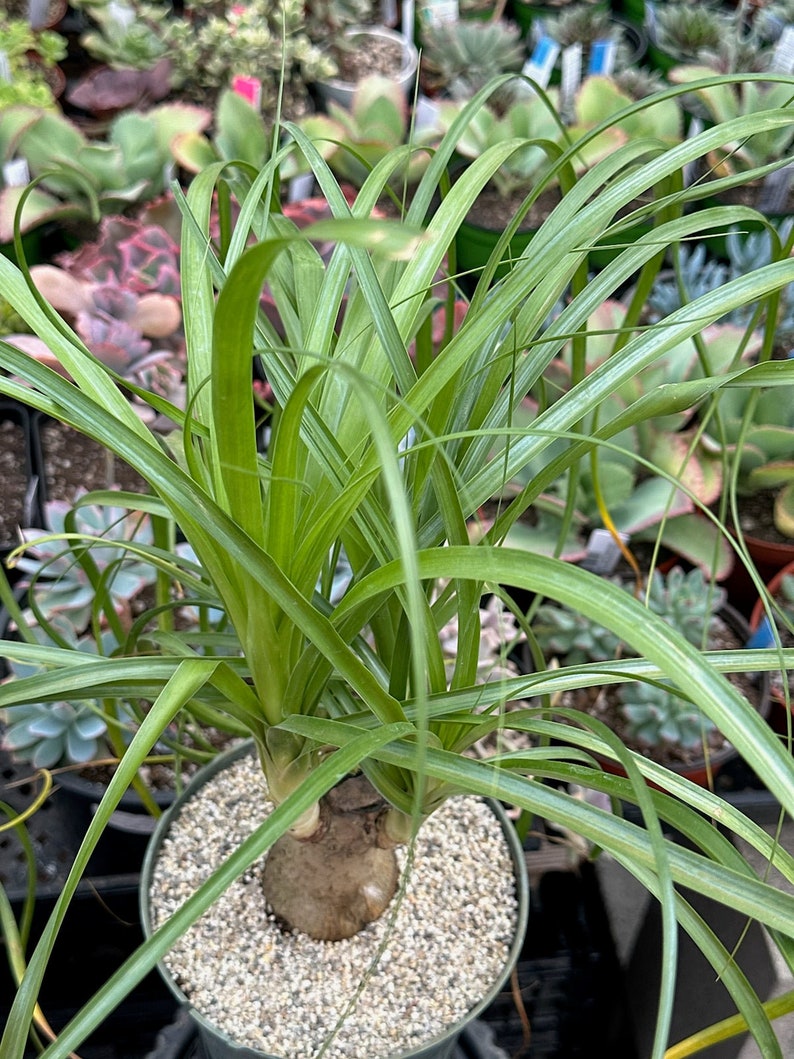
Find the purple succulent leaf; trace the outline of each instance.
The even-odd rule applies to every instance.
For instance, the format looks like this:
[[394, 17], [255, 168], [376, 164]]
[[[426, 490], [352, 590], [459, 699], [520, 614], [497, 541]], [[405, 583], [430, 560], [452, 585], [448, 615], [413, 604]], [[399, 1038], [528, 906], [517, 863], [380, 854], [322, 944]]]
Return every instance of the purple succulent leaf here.
[[154, 226], [149, 226], [140, 231], [136, 236], [122, 241], [118, 248], [121, 260], [120, 276], [122, 284], [139, 293], [151, 291], [180, 297], [179, 258], [178, 248], [165, 231]]
[[80, 313], [76, 321], [76, 329], [94, 355], [106, 365], [121, 374], [128, 374], [137, 363], [142, 361], [150, 352], [151, 343], [142, 336], [139, 330], [124, 321], [94, 314]]
[[119, 287], [117, 283], [110, 283], [95, 286], [92, 291], [92, 299], [97, 313], [107, 315], [115, 320], [128, 321], [134, 316], [137, 307], [138, 297], [136, 293], [126, 288]]

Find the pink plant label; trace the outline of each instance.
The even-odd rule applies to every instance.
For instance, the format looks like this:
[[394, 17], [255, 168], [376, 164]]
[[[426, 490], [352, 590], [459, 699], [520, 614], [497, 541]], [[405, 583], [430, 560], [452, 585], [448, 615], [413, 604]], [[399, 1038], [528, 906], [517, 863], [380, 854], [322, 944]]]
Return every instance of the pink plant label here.
[[258, 110], [261, 106], [262, 92], [262, 84], [260, 79], [251, 76], [235, 75], [232, 79], [232, 88], [234, 92], [251, 104], [251, 106]]

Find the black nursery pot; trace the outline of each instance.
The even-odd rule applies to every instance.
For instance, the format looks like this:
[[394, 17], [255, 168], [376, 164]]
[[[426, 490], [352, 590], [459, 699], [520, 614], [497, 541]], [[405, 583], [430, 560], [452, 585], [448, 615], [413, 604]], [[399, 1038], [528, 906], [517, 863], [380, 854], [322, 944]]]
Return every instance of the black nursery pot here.
[[[125, 791], [117, 808], [112, 815], [89, 862], [89, 874], [113, 875], [140, 871], [148, 844], [158, 820], [149, 813], [135, 790], [131, 787]], [[59, 788], [57, 795], [74, 822], [79, 822], [84, 835], [107, 787], [101, 782], [87, 778], [78, 771], [61, 772], [55, 777]], [[151, 794], [159, 808], [165, 810], [175, 799], [174, 790], [153, 790]]]
[[[0, 404], [0, 480], [3, 484], [0, 500], [0, 557], [3, 561], [20, 542], [18, 532], [19, 527], [43, 525], [41, 478], [41, 456], [30, 412], [25, 406], [12, 400], [2, 400]], [[16, 579], [12, 569], [9, 574], [11, 581]]]

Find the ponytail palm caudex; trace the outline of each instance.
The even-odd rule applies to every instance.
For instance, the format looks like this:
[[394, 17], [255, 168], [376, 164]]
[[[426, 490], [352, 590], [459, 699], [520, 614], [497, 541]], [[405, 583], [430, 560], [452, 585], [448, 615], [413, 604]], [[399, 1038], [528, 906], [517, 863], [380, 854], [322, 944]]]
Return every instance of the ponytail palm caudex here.
[[[376, 200], [412, 148], [395, 151], [377, 163], [351, 206], [311, 141], [294, 125], [284, 129], [288, 141], [256, 176], [218, 162], [197, 174], [186, 197], [181, 257], [188, 397], [184, 412], [154, 395], [142, 395], [180, 427], [164, 441], [142, 424], [110, 370], [96, 362], [14, 266], [0, 260], [2, 294], [58, 355], [70, 378], [63, 378], [9, 346], [0, 346], [0, 389], [66, 421], [102, 442], [140, 471], [153, 493], [135, 504], [174, 519], [200, 563], [206, 598], [225, 611], [241, 646], [238, 658], [163, 648], [156, 656], [93, 659], [33, 645], [3, 644], [15, 657], [47, 662], [49, 672], [0, 686], [0, 706], [56, 697], [137, 694], [152, 703], [94, 819], [50, 924], [32, 955], [0, 1046], [3, 1056], [19, 1059], [57, 928], [105, 819], [164, 725], [185, 706], [205, 701], [251, 732], [276, 809], [190, 900], [142, 946], [44, 1053], [50, 1059], [68, 1055], [244, 867], [278, 841], [280, 857], [331, 827], [335, 785], [353, 773], [372, 784], [360, 806], [389, 877], [389, 846], [404, 841], [445, 798], [462, 791], [496, 796], [579, 833], [625, 865], [663, 904], [667, 953], [654, 1056], [661, 1056], [668, 1037], [678, 919], [716, 967], [767, 1056], [781, 1055], [764, 1011], [739, 969], [677, 888], [697, 890], [757, 918], [771, 930], [785, 958], [794, 965], [794, 898], [761, 878], [702, 814], [715, 815], [794, 880], [794, 860], [737, 809], [620, 746], [604, 729], [579, 714], [555, 721], [540, 697], [506, 715], [501, 704], [595, 681], [669, 679], [700, 707], [779, 797], [785, 811], [794, 812], [793, 760], [724, 675], [724, 670], [780, 668], [778, 652], [704, 655], [628, 594], [563, 561], [500, 546], [500, 538], [554, 478], [632, 423], [704, 401], [720, 386], [775, 385], [791, 377], [791, 365], [761, 364], [655, 388], [583, 437], [576, 427], [635, 373], [736, 306], [768, 297], [794, 279], [794, 261], [777, 259], [633, 334], [587, 377], [583, 374], [525, 430], [514, 426], [514, 411], [570, 337], [582, 334], [595, 307], [632, 281], [647, 289], [666, 245], [751, 216], [744, 208], [727, 206], [678, 217], [679, 192], [654, 207], [658, 226], [587, 281], [588, 248], [610, 233], [618, 212], [726, 139], [726, 130], [711, 129], [677, 146], [633, 140], [573, 179], [573, 147], [553, 162], [569, 191], [503, 280], [490, 283], [504, 246], [497, 247], [459, 327], [432, 356], [432, 317], [443, 272], [458, 228], [481, 188], [524, 140], [507, 140], [482, 154], [430, 211], [465, 123], [501, 81], [480, 92], [456, 120], [423, 175], [399, 229], [368, 219]], [[600, 665], [477, 683], [481, 596], [503, 584], [550, 597], [606, 624], [638, 656]], [[295, 146], [303, 152], [336, 219], [299, 232], [279, 213], [269, 212], [280, 157]], [[502, 509], [488, 535], [472, 543], [467, 520], [557, 438], [568, 442]], [[258, 357], [277, 406], [267, 453], [259, 453], [251, 402], [251, 361]], [[535, 748], [478, 761], [464, 754], [475, 741], [507, 724], [531, 735]], [[572, 797], [547, 779], [570, 781], [640, 805], [645, 827]], [[217, 188], [240, 202], [236, 223], [217, 247], [207, 235]], [[456, 618], [460, 645], [450, 677], [438, 633]], [[594, 764], [593, 752], [621, 760], [628, 778], [607, 775]], [[278, 329], [260, 312], [260, 292], [266, 280], [280, 318]], [[353, 576], [340, 597], [329, 590], [342, 554]], [[691, 850], [662, 838], [661, 820], [687, 835]], [[774, 109], [752, 121], [775, 129], [789, 120], [786, 112]], [[326, 264], [310, 241], [329, 238], [337, 243]], [[749, 134], [750, 122], [732, 122], [731, 138]]]

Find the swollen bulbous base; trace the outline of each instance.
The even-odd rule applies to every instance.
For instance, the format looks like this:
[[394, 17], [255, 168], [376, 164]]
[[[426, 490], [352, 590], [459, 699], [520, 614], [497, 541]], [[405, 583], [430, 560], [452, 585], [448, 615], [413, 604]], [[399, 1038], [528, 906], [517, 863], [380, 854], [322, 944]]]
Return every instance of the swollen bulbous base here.
[[268, 855], [263, 878], [264, 893], [274, 913], [287, 925], [320, 940], [340, 940], [358, 933], [368, 923], [380, 917], [395, 893], [399, 871], [392, 843], [386, 836], [383, 824], [386, 805], [363, 776], [354, 776], [337, 785], [320, 803], [320, 822], [315, 834], [304, 840], [285, 835], [275, 843]]

